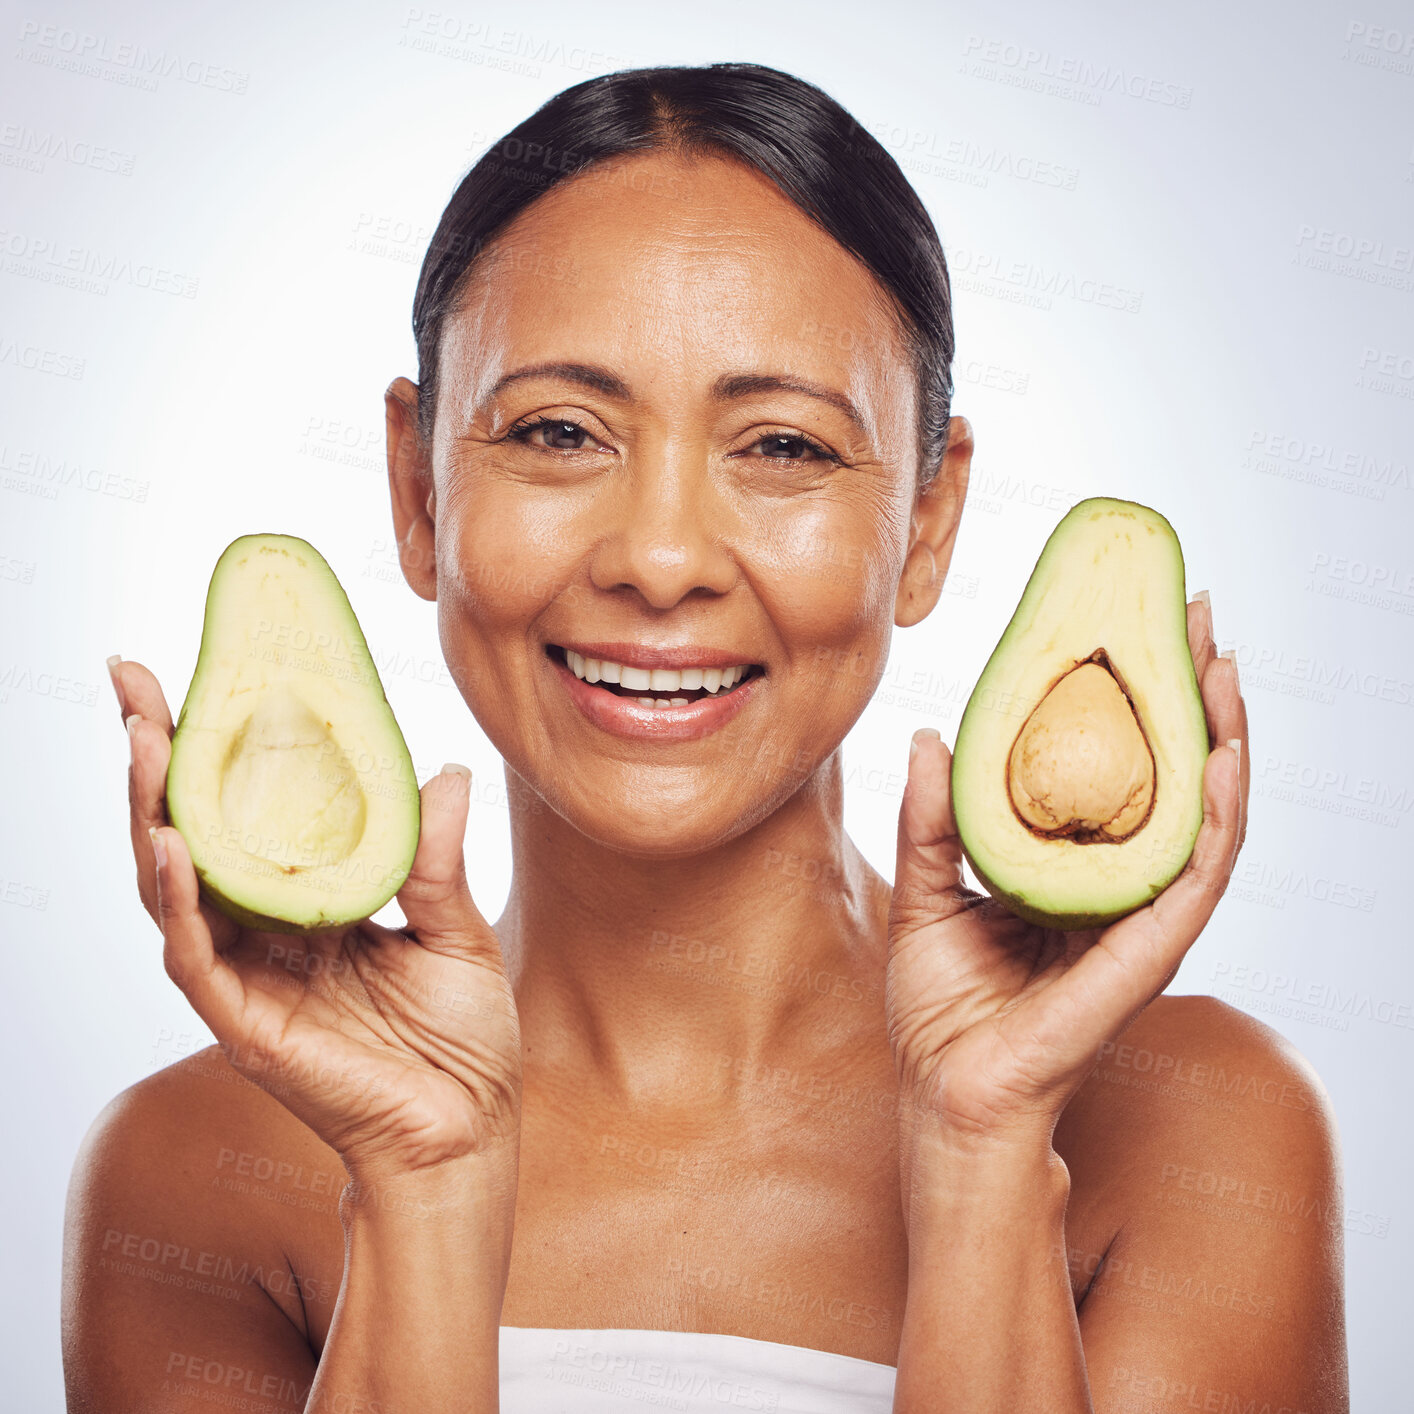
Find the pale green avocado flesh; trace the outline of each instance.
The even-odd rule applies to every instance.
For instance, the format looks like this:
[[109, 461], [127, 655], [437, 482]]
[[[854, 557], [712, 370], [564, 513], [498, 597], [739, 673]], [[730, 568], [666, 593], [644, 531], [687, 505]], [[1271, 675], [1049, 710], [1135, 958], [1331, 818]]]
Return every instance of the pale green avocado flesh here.
[[[1203, 816], [1202, 774], [1210, 747], [1205, 716], [1188, 642], [1184, 566], [1178, 539], [1165, 517], [1138, 503], [1095, 497], [1075, 505], [1050, 535], [1018, 606], [977, 682], [959, 726], [952, 768], [952, 802], [964, 853], [986, 889], [1031, 923], [1063, 929], [1102, 926], [1148, 903], [1179, 874], [1191, 854]], [[1043, 708], [1053, 690], [1086, 662], [1098, 664], [1110, 678], [1085, 665], [1085, 682], [1103, 682], [1110, 714], [1072, 714], [1046, 736], [1049, 769], [1070, 776], [1066, 798], [1084, 794], [1109, 775], [1116, 756], [1149, 775], [1149, 795], [1133, 792], [1122, 839], [1109, 837], [1095, 822], [1062, 824], [1064, 810], [1041, 825], [1023, 817], [1013, 790], [1013, 748], [1034, 736], [1037, 722], [1048, 722], [1076, 678]]]
[[167, 812], [190, 850], [203, 894], [214, 906], [245, 926], [282, 932], [309, 932], [344, 926], [370, 916], [397, 892], [411, 867], [420, 832], [420, 802], [413, 764], [348, 598], [328, 564], [306, 541], [289, 535], [259, 534], [239, 537], [222, 553], [211, 578], [197, 666], [176, 726], [167, 780]]

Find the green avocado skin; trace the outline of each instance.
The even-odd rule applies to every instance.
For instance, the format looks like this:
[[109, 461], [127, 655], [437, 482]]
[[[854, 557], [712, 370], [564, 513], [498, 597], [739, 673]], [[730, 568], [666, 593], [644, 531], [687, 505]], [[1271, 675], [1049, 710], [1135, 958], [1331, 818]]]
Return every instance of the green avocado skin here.
[[[256, 931], [302, 936], [346, 928], [363, 920], [364, 914], [345, 916], [337, 912], [307, 921], [295, 921], [253, 911], [225, 895], [214, 885], [192, 855], [200, 896], [218, 911], [241, 926]], [[172, 745], [174, 754], [182, 743], [182, 733], [197, 693], [203, 654], [212, 625], [217, 581], [226, 558], [240, 549], [244, 542], [274, 538], [295, 543], [326, 571], [342, 593], [342, 588], [327, 561], [307, 540], [280, 532], [261, 532], [238, 537], [221, 553], [210, 579], [203, 625], [202, 645], [198, 653], [198, 671], [194, 673], [173, 730]], [[170, 823], [187, 839], [182, 802], [169, 793], [166, 803]], [[421, 832], [421, 795], [415, 788], [410, 795], [411, 810], [416, 821], [415, 840]], [[352, 632], [366, 651], [366, 641], [345, 592]], [[383, 704], [397, 731], [395, 718], [375, 669], [371, 669]], [[405, 741], [401, 744], [410, 776], [413, 769]]]
[[[1107, 912], [1083, 913], [1063, 913], [1049, 912], [1031, 905], [1023, 895], [1005, 889], [983, 871], [964, 845], [963, 852], [969, 863], [989, 894], [1001, 901], [1018, 917], [1039, 927], [1067, 931], [1101, 928], [1126, 916], [1145, 904], [1140, 902]], [[1160, 890], [1155, 889], [1150, 897], [1155, 897]]]
[[[1005, 885], [978, 861], [969, 845], [973, 814], [983, 808], [971, 799], [964, 801], [958, 792], [953, 801], [962, 851], [984, 889], [1018, 917], [1039, 927], [1067, 931], [1102, 928], [1149, 904], [1184, 869], [1196, 839], [1197, 826], [1174, 855], [1168, 867], [1112, 905], [1085, 911], [1053, 911], [1040, 906], [1013, 885]], [[954, 766], [970, 750], [969, 721], [974, 702], [991, 679], [996, 661], [1007, 651], [1013, 625], [1046, 566], [1049, 551], [1056, 535], [1054, 531], [1029, 578], [1016, 612], [990, 656], [962, 715], [954, 751]], [[1089, 508], [1130, 507], [1154, 518], [1171, 540], [1182, 577], [1183, 559], [1176, 532], [1160, 513], [1139, 503], [1097, 497], [1078, 502], [1056, 528], [1058, 532], [1070, 515], [1079, 515]], [[1197, 722], [1203, 721], [1201, 692], [1190, 654], [1186, 649], [1186, 644], [1169, 691], [1196, 704]], [[1196, 728], [1206, 739], [1206, 727]]]
[[317, 932], [344, 927], [359, 920], [334, 918], [311, 925], [298, 924], [249, 911], [223, 895], [199, 872], [198, 877], [201, 895], [223, 914], [242, 926], [251, 930], [296, 935], [310, 935]]
[[344, 929], [362, 920], [362, 916], [338, 916], [326, 917], [312, 923], [297, 923], [253, 912], [226, 897], [210, 884], [202, 872], [197, 870], [200, 894], [216, 909], [243, 927], [258, 931], [307, 936], [326, 931]]

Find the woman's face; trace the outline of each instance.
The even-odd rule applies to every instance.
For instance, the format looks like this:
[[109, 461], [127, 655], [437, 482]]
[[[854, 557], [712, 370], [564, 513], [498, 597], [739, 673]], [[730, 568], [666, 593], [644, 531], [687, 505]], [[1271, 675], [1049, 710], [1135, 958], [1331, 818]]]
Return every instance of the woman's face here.
[[777, 808], [832, 754], [867, 702], [883, 670], [893, 624], [917, 621], [937, 599], [965, 486], [970, 439], [962, 418], [935, 489], [917, 497], [915, 382], [897, 323], [870, 273], [764, 178], [737, 162], [647, 153], [564, 182], [533, 204], [492, 244], [444, 331], [433, 447], [419, 447], [412, 429], [410, 384], [389, 390], [390, 460], [404, 570], [417, 592], [436, 601], [448, 669], [497, 750], [555, 811], [588, 836], [632, 855], [697, 853], [745, 831]]

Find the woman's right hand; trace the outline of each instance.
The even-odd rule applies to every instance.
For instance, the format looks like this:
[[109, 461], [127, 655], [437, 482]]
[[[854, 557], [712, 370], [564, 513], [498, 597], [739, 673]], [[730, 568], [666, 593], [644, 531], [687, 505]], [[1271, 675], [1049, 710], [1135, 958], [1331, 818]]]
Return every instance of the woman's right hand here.
[[156, 677], [139, 663], [118, 661], [112, 673], [131, 739], [129, 788], [132, 838], [141, 900], [163, 932], [165, 968], [216, 1038], [232, 1066], [275, 1097], [341, 1155], [352, 1177], [365, 1186], [518, 1143], [522, 1071], [518, 1018], [498, 939], [471, 899], [464, 869], [463, 842], [468, 812], [469, 775], [446, 768], [421, 788], [421, 831], [413, 867], [397, 897], [408, 925], [395, 931], [367, 920], [345, 929], [302, 935], [253, 930], [239, 925], [201, 898], [191, 856], [180, 833], [168, 823], [164, 793], [174, 724]]

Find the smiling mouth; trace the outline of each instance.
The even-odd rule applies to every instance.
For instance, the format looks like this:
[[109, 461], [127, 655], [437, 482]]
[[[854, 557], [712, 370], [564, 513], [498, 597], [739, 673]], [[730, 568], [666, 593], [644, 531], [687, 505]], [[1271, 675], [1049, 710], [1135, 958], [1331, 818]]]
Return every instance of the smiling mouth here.
[[670, 669], [658, 668], [646, 669], [602, 659], [589, 658], [556, 644], [546, 644], [546, 653], [553, 660], [563, 665], [579, 679], [616, 696], [658, 709], [685, 706], [706, 699], [716, 700], [727, 697], [753, 678], [765, 674], [760, 664], [743, 664], [726, 667]]

